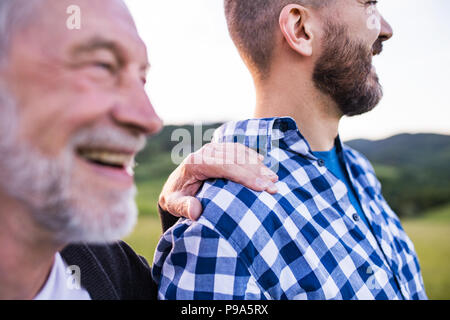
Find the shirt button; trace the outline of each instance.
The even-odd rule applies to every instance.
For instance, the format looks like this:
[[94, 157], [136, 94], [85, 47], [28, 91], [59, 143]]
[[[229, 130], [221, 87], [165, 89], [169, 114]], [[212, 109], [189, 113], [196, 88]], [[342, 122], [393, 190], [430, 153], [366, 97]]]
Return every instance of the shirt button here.
[[324, 167], [325, 165], [325, 161], [322, 159], [318, 159], [318, 164], [320, 167]]
[[352, 216], [354, 221], [357, 222], [361, 219], [360, 218], [359, 215], [355, 213], [356, 214], [352, 214], [354, 215]]

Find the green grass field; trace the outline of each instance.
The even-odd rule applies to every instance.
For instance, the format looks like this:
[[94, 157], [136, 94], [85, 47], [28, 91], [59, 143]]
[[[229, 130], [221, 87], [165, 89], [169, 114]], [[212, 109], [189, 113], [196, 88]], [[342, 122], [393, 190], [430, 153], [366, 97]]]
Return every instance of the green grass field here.
[[[419, 257], [427, 293], [430, 299], [450, 299], [450, 204], [441, 208], [428, 212], [421, 218], [411, 219], [403, 221], [403, 225], [414, 244]], [[158, 186], [148, 186], [142, 192], [139, 199], [145, 198], [143, 204], [138, 201], [140, 207], [146, 214], [141, 216], [138, 224], [133, 234], [125, 240], [140, 254], [147, 258], [149, 262], [153, 262], [153, 254], [161, 233], [161, 228], [159, 220], [156, 216], [156, 208], [155, 210], [156, 197], [147, 197], [151, 194], [158, 194], [160, 189], [155, 193], [152, 192]]]
[[450, 299], [450, 204], [443, 207], [429, 212], [421, 218], [407, 220], [403, 222], [404, 227], [414, 244], [418, 254], [427, 293], [430, 299]]

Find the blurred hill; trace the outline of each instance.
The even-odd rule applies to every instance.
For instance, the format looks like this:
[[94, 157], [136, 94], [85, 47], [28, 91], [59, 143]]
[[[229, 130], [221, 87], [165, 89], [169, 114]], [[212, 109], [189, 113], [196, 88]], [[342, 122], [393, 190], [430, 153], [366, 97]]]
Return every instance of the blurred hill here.
[[355, 140], [347, 142], [348, 145], [364, 154], [374, 165], [377, 175], [382, 184], [383, 194], [393, 209], [401, 216], [415, 216], [428, 209], [450, 202], [450, 136], [431, 134], [400, 134], [387, 139], [375, 141], [365, 140]]
[[[402, 134], [387, 139], [375, 141], [365, 140], [353, 140], [345, 143], [364, 154], [371, 161], [382, 184], [385, 198], [397, 214], [402, 217], [417, 216], [430, 209], [450, 202], [450, 136], [431, 134]], [[183, 142], [188, 150], [194, 151], [203, 144], [209, 142], [209, 137], [203, 137], [203, 133], [210, 129], [216, 129], [220, 124], [205, 125], [200, 129], [191, 125], [181, 126], [166, 126], [160, 134], [149, 139], [146, 149], [136, 158], [139, 165], [136, 170], [136, 179], [139, 189], [138, 203], [141, 214], [156, 214], [156, 209], [157, 198], [161, 189], [169, 174], [178, 166], [172, 162], [171, 155], [172, 150]], [[182, 139], [179, 135], [188, 135], [193, 139]]]
[[386, 165], [399, 166], [407, 166], [413, 168], [421, 168], [425, 167], [429, 168], [442, 169], [448, 168], [450, 161], [450, 136], [433, 134], [400, 134], [384, 140], [373, 141], [367, 140], [353, 140], [346, 143], [350, 146], [363, 153], [372, 161], [376, 163], [382, 163]]

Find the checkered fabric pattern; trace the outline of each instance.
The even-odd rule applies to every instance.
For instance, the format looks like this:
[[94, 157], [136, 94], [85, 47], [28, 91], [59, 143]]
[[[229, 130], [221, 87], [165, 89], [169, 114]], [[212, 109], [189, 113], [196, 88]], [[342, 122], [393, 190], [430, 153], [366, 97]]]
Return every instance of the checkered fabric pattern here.
[[336, 143], [339, 151], [343, 153], [350, 179], [354, 185], [370, 227], [363, 222], [350, 202], [345, 184], [334, 176], [313, 154], [292, 118], [272, 118], [229, 123], [217, 130], [215, 140], [219, 142], [240, 142], [266, 155], [266, 164], [279, 174], [278, 194], [258, 193], [232, 182], [219, 179], [205, 183], [198, 196], [204, 207], [203, 216], [196, 222], [183, 219], [164, 234], [159, 243], [154, 258], [153, 276], [158, 285], [159, 299], [426, 299], [419, 263], [412, 243], [404, 231], [398, 218], [383, 198], [380, 185], [368, 160], [360, 154], [341, 143], [338, 137]]

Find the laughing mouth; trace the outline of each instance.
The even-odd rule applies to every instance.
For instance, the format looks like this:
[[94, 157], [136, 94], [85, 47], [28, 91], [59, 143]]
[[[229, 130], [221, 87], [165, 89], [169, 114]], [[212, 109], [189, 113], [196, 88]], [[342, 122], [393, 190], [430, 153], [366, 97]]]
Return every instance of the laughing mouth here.
[[119, 151], [115, 150], [98, 149], [90, 148], [88, 149], [78, 148], [77, 153], [81, 158], [88, 162], [92, 164], [98, 165], [115, 169], [125, 169], [130, 172], [132, 172], [135, 166], [135, 153]]

